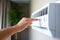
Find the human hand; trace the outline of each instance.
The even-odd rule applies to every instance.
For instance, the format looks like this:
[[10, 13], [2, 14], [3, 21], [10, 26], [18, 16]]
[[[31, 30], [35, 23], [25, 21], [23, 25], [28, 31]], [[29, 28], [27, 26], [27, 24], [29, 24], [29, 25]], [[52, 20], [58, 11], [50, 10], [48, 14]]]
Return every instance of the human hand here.
[[18, 32], [20, 32], [27, 28], [28, 27], [32, 24], [32, 21], [35, 21], [39, 19], [26, 18], [25, 17], [23, 18], [15, 25], [4, 29], [0, 30], [0, 40], [4, 40], [11, 36], [12, 35]]
[[22, 31], [27, 28], [32, 24], [32, 21], [37, 21], [39, 19], [35, 19], [23, 17], [18, 23], [16, 26], [18, 27], [20, 33], [20, 31]]

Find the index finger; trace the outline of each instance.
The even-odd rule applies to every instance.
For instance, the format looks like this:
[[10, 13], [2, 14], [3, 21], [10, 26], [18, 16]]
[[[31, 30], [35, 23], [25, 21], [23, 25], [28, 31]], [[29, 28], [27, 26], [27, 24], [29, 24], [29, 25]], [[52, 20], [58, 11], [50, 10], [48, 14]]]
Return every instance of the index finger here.
[[39, 19], [35, 19], [33, 18], [30, 20], [34, 21], [41, 20]]

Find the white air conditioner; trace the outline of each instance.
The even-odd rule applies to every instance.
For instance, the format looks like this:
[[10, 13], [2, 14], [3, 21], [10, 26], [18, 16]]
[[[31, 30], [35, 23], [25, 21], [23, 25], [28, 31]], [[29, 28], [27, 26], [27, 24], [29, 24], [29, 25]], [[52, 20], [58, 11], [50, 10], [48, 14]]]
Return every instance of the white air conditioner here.
[[[32, 25], [31, 25], [34, 30], [34, 26], [35, 28], [35, 29], [44, 33], [44, 34], [48, 34], [46, 35], [53, 37], [60, 38], [60, 3], [49, 3], [49, 4], [38, 10], [31, 14], [31, 18], [39, 18], [41, 20], [35, 21], [34, 21]], [[38, 30], [38, 29], [39, 29], [40, 30]]]

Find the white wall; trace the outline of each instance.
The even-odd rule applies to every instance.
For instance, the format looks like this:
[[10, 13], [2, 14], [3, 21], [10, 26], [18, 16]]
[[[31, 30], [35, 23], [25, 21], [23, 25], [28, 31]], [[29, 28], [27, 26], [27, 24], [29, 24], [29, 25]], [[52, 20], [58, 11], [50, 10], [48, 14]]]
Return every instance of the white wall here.
[[[44, 34], [39, 32], [39, 31], [32, 29], [30, 29], [30, 40], [60, 40], [60, 39], [50, 37]], [[38, 9], [42, 7], [46, 4], [50, 2], [55, 2], [57, 0], [31, 0], [31, 13], [32, 13]]]
[[31, 0], [31, 13], [44, 6], [45, 5], [50, 2], [55, 2], [57, 0]]

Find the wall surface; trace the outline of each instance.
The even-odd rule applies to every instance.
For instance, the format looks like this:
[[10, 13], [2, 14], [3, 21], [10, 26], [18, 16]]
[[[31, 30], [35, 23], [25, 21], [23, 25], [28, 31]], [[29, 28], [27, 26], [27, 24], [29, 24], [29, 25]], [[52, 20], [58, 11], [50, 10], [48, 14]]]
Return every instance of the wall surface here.
[[[30, 29], [30, 40], [60, 40], [60, 39], [50, 37], [36, 30], [32, 29]], [[42, 7], [46, 4], [50, 2], [54, 2], [58, 0], [31, 0], [31, 13], [32, 13], [38, 9]]]
[[55, 2], [57, 0], [31, 0], [31, 13], [39, 9], [45, 5], [51, 2]]

